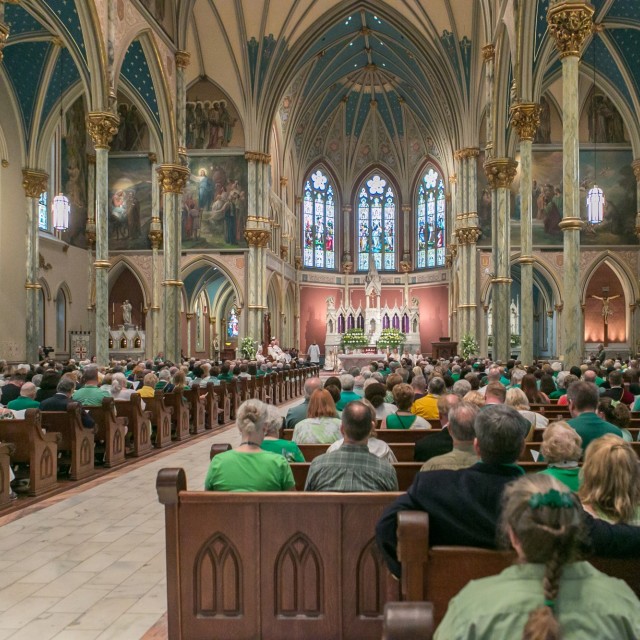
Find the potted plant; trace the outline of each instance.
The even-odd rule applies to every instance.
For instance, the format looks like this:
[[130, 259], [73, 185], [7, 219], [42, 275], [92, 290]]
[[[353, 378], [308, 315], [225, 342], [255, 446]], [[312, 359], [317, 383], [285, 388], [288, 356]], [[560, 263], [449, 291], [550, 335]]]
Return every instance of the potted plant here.
[[244, 359], [250, 360], [254, 360], [257, 352], [256, 345], [255, 341], [250, 337], [246, 337], [241, 340], [240, 346], [240, 351]]
[[460, 347], [460, 351], [463, 358], [467, 359], [471, 356], [477, 354], [479, 351], [479, 346], [477, 340], [471, 334], [467, 333], [461, 339], [459, 343]]

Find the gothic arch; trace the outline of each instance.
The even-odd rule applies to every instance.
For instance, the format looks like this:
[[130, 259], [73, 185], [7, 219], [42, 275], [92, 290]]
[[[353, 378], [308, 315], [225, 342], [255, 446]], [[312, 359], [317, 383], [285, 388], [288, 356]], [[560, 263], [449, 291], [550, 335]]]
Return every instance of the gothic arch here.
[[72, 295], [71, 290], [69, 286], [66, 281], [62, 281], [59, 285], [56, 291], [56, 298], [59, 291], [62, 290], [64, 294], [68, 304], [72, 304]]
[[638, 287], [637, 278], [632, 272], [630, 268], [622, 262], [618, 256], [608, 250], [603, 252], [595, 259], [592, 262], [583, 273], [580, 286], [581, 292], [581, 300], [583, 304], [586, 302], [587, 289], [590, 281], [594, 274], [603, 263], [609, 266], [618, 278], [623, 288], [628, 304], [635, 303], [640, 297], [640, 292]]
[[151, 292], [146, 280], [139, 270], [136, 264], [123, 254], [112, 258], [112, 265], [109, 271], [109, 291], [125, 269], [128, 269], [133, 275], [137, 281], [144, 296], [145, 306], [149, 306], [152, 298]]
[[180, 274], [183, 281], [189, 274], [199, 267], [207, 265], [212, 266], [219, 270], [227, 279], [231, 283], [237, 302], [240, 307], [244, 307], [244, 297], [242, 292], [242, 288], [234, 275], [232, 275], [227, 266], [214, 255], [198, 255], [182, 265]]
[[45, 300], [48, 301], [46, 302], [51, 301], [51, 291], [49, 285], [45, 277], [40, 277], [37, 282], [41, 285]]

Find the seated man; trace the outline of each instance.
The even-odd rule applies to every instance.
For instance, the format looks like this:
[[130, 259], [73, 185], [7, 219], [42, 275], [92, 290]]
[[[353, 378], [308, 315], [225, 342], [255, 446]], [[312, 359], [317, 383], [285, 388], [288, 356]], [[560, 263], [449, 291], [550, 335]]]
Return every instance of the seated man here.
[[31, 382], [25, 382], [20, 389], [19, 397], [7, 403], [7, 408], [13, 411], [20, 411], [32, 408], [39, 408], [40, 402], [36, 401], [35, 398], [37, 391], [36, 386]]
[[456, 395], [452, 394], [448, 394], [439, 397], [437, 401], [438, 415], [442, 428], [440, 432], [432, 434], [417, 441], [414, 450], [414, 460], [424, 462], [436, 456], [443, 455], [453, 450], [453, 441], [450, 433], [448, 429], [448, 415], [451, 408], [462, 400]]
[[[400, 565], [397, 559], [397, 512], [405, 510], [420, 510], [429, 513], [429, 544], [496, 548], [496, 531], [500, 515], [502, 495], [505, 486], [525, 472], [516, 463], [525, 445], [524, 433], [529, 429], [529, 422], [513, 408], [503, 405], [492, 405], [479, 412], [475, 422], [476, 437], [473, 445], [482, 460], [471, 467], [455, 471], [445, 470], [417, 474], [410, 489], [386, 509], [376, 527], [377, 543], [393, 575], [400, 576]], [[594, 552], [603, 556], [637, 556], [640, 551], [640, 528], [627, 525], [611, 525], [602, 520], [595, 519], [585, 514], [585, 521]]]
[[[75, 384], [72, 379], [63, 377], [58, 383], [55, 395], [40, 402], [40, 411], [65, 411], [75, 389]], [[86, 411], [81, 410], [81, 419], [83, 427], [91, 429], [95, 428], [95, 421]]]
[[355, 378], [350, 374], [344, 374], [340, 376], [341, 389], [342, 387], [340, 399], [336, 404], [336, 410], [341, 411], [349, 402], [361, 400], [361, 397], [353, 391], [355, 382]]
[[294, 428], [297, 423], [307, 418], [308, 407], [310, 398], [314, 391], [322, 388], [322, 382], [319, 378], [315, 377], [313, 378], [308, 378], [304, 384], [304, 399], [302, 403], [290, 408], [287, 412], [285, 420], [285, 426], [288, 430]]
[[340, 429], [345, 440], [338, 450], [324, 454], [314, 459], [310, 466], [305, 487], [305, 491], [329, 491], [348, 492], [371, 491], [398, 491], [398, 483], [395, 470], [391, 464], [371, 453], [367, 447], [372, 425], [370, 408], [358, 400], [346, 405], [342, 413], [342, 423]]
[[80, 402], [85, 406], [101, 406], [103, 398], [110, 397], [110, 392], [99, 387], [99, 374], [97, 366], [91, 365], [86, 367], [83, 373], [83, 387], [73, 394], [73, 400]]
[[474, 423], [479, 410], [476, 405], [466, 402], [460, 402], [449, 410], [447, 427], [451, 435], [453, 443], [453, 448], [451, 452], [432, 458], [421, 467], [421, 471], [431, 471], [445, 469], [453, 470], [467, 468], [478, 462], [478, 456], [474, 446], [475, 434]]

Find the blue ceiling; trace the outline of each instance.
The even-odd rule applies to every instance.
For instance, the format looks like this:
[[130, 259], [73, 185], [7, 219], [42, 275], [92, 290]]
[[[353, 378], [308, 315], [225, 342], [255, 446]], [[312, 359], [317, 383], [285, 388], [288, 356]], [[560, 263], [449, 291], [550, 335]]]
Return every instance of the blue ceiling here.
[[[63, 94], [76, 83], [81, 79], [77, 68], [68, 50], [63, 49], [57, 60], [47, 92], [43, 106], [43, 113], [41, 123], [43, 125], [54, 107], [59, 102], [61, 92]], [[63, 109], [65, 107], [63, 99]]]
[[82, 29], [75, 2], [75, 0], [41, 0], [58, 19], [59, 23], [78, 48], [83, 57], [86, 61], [86, 53]]
[[150, 112], [159, 124], [160, 119], [157, 98], [147, 60], [140, 42], [137, 40], [132, 42], [128, 49], [123, 62], [121, 73], [136, 92], [141, 100], [146, 104]]
[[5, 21], [10, 28], [10, 32], [11, 36], [27, 34], [43, 34], [47, 33], [46, 29], [34, 18], [20, 6], [16, 4], [5, 4]]

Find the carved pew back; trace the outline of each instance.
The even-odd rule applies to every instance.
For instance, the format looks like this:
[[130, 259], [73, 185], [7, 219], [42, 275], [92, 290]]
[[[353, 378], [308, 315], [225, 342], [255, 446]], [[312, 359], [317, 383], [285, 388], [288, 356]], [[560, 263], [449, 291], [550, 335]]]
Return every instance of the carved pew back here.
[[168, 600], [173, 603], [168, 612], [168, 636], [175, 640], [198, 638], [335, 638], [377, 639], [381, 637], [383, 608], [386, 600], [397, 599], [398, 585], [392, 582], [376, 547], [374, 536], [375, 525], [384, 508], [399, 494], [326, 494], [203, 492], [186, 491], [186, 478], [182, 469], [163, 469], [158, 473], [157, 486], [159, 499], [165, 506]]
[[56, 487], [57, 483], [57, 459], [58, 447], [57, 443], [60, 438], [58, 433], [43, 433], [41, 425], [41, 415], [38, 409], [26, 409], [24, 420], [0, 420], [0, 441], [15, 444], [15, 449], [11, 456], [11, 464], [29, 464], [29, 495], [36, 496]]
[[0, 508], [11, 502], [10, 472], [11, 464], [11, 455], [15, 450], [15, 445], [12, 443], [0, 443]]
[[114, 399], [110, 397], [103, 398], [101, 407], [87, 407], [98, 428], [96, 436], [96, 441], [104, 444], [104, 463], [106, 467], [112, 467], [122, 463], [125, 459], [126, 451], [125, 441], [127, 422], [125, 418], [117, 416]]
[[146, 408], [151, 412], [151, 418], [152, 424], [155, 429], [155, 448], [162, 448], [171, 444], [172, 433], [172, 422], [171, 415], [173, 412], [173, 408], [169, 407], [165, 404], [163, 392], [156, 390], [153, 398], [147, 398], [145, 401]]
[[206, 396], [204, 400], [205, 406], [205, 428], [209, 430], [214, 430], [218, 428], [218, 397], [215, 391], [215, 385], [210, 381], [206, 386]]
[[79, 480], [89, 477], [95, 473], [94, 462], [94, 430], [82, 427], [80, 412], [82, 410], [77, 402], [69, 402], [66, 411], [41, 412], [42, 427], [49, 433], [59, 433], [61, 438], [58, 444], [58, 450], [64, 454], [62, 459], [57, 461], [70, 464], [69, 475], [70, 480]]
[[219, 425], [225, 425], [230, 422], [231, 400], [226, 384], [222, 380], [219, 385], [215, 386], [214, 388], [218, 402], [218, 416], [217, 420]]
[[172, 392], [164, 394], [164, 401], [167, 407], [171, 407], [173, 410], [171, 414], [172, 430], [172, 437], [174, 440], [181, 441], [190, 437], [190, 410], [188, 401], [186, 401], [182, 390], [175, 390]]
[[142, 402], [138, 393], [133, 393], [128, 400], [116, 400], [114, 404], [116, 411], [118, 417], [126, 418], [132, 445], [131, 455], [137, 457], [146, 454], [152, 450], [152, 445], [151, 436], [152, 432], [151, 417], [151, 411], [147, 410], [145, 405], [145, 411], [142, 410]]
[[184, 397], [185, 397], [189, 403], [191, 422], [191, 433], [196, 434], [204, 432], [205, 428], [205, 400], [201, 399], [200, 395], [206, 395], [206, 389], [198, 386], [183, 390]]

